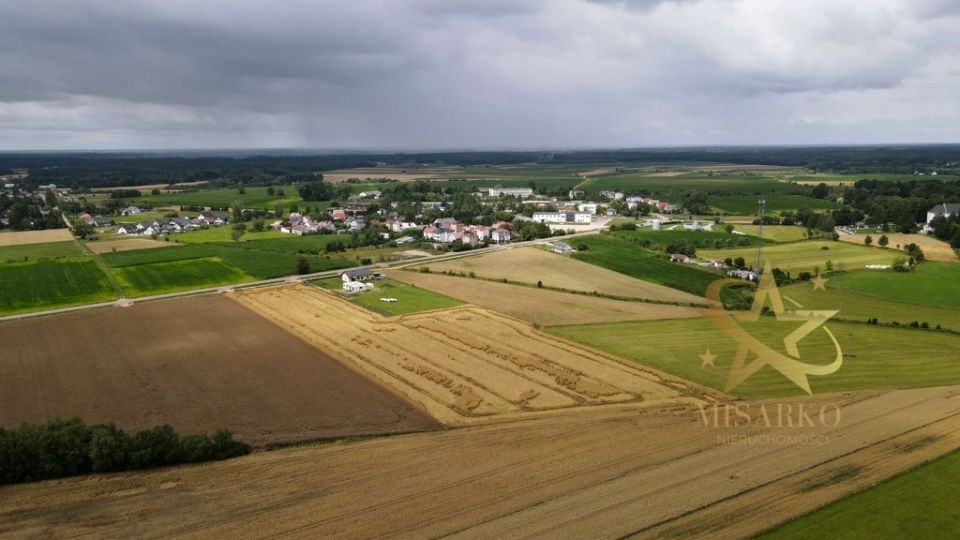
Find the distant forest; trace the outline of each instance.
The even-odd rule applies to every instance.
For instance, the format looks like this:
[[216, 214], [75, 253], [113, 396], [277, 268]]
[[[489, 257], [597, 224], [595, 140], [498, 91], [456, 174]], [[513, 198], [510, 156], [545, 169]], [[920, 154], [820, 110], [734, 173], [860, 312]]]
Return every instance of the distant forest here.
[[0, 153], [0, 174], [18, 168], [29, 168], [28, 186], [53, 183], [72, 188], [105, 187], [198, 181], [221, 181], [227, 184], [261, 185], [310, 178], [317, 172], [342, 168], [371, 166], [379, 162], [394, 166], [439, 165], [480, 165], [534, 163], [561, 165], [588, 163], [719, 162], [805, 167], [814, 171], [845, 173], [911, 173], [917, 170], [926, 172], [951, 163], [960, 165], [960, 145], [925, 145], [921, 146], [823, 147], [733, 147], [617, 150], [457, 152], [440, 153], [328, 154], [311, 155], [301, 152], [225, 152], [81, 153]]

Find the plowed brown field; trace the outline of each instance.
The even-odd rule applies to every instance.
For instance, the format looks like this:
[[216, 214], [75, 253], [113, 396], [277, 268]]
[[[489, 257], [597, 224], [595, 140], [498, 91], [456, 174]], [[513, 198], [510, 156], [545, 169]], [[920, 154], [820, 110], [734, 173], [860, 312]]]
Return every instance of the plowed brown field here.
[[7, 427], [77, 416], [91, 423], [115, 423], [122, 428], [134, 430], [168, 423], [184, 434], [227, 428], [235, 432], [239, 439], [255, 444], [311, 440], [320, 438], [413, 431], [437, 427], [435, 422], [410, 404], [225, 296], [205, 296], [42, 318], [0, 323], [0, 425]]
[[392, 387], [400, 394], [418, 403], [443, 423], [467, 423], [472, 419], [519, 412], [633, 401], [653, 402], [688, 399], [703, 392], [686, 382], [538, 332], [527, 324], [478, 307], [468, 306], [386, 319], [316, 288], [304, 285], [288, 285], [240, 292], [237, 300], [335, 357]]
[[957, 388], [924, 389], [813, 398], [807, 404], [836, 403], [843, 409], [842, 421], [834, 428], [804, 428], [804, 434], [828, 438], [824, 445], [782, 444], [735, 445], [718, 443], [717, 435], [734, 433], [772, 436], [796, 434], [796, 430], [772, 428], [713, 429], [702, 426], [698, 412], [684, 408], [586, 408], [570, 414], [334, 445], [265, 452], [220, 463], [11, 486], [0, 489], [0, 535], [14, 537], [74, 537], [88, 535], [107, 537], [371, 537], [562, 538], [675, 537], [744, 538], [960, 447], [960, 395]]

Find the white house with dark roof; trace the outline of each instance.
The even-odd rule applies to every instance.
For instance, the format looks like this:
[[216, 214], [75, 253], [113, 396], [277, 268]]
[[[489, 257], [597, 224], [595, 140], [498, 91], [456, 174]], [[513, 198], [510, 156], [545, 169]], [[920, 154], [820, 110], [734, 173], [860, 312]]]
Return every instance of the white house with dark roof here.
[[927, 213], [926, 223], [929, 225], [935, 218], [942, 216], [948, 218], [958, 214], [960, 214], [960, 203], [941, 203], [931, 208]]

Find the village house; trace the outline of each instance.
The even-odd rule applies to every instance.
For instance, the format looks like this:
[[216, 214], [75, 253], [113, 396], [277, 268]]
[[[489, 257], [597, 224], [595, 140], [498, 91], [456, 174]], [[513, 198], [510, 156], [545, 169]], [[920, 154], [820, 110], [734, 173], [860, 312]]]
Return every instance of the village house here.
[[491, 243], [498, 244], [503, 244], [511, 242], [511, 231], [507, 229], [498, 228], [490, 231], [490, 235]]
[[960, 203], [941, 203], [931, 208], [927, 213], [926, 225], [929, 225], [932, 221], [938, 217], [942, 217], [949, 218], [960, 213]]
[[138, 215], [142, 213], [142, 211], [139, 207], [131, 205], [127, 207], [121, 211], [121, 215], [126, 216]]
[[344, 221], [348, 218], [347, 214], [345, 210], [340, 208], [338, 208], [331, 211], [331, 216], [334, 221]]
[[600, 194], [601, 196], [606, 198], [609, 200], [623, 200], [625, 195], [624, 193], [616, 191], [601, 191]]
[[581, 212], [593, 214], [597, 214], [598, 207], [598, 203], [582, 203], [577, 206], [577, 211]]
[[377, 190], [373, 190], [371, 191], [363, 191], [358, 194], [358, 198], [363, 199], [367, 198], [380, 199], [382, 192]]
[[742, 269], [736, 269], [730, 270], [727, 274], [728, 276], [740, 279], [751, 281], [757, 281], [758, 277], [757, 273], [753, 271]]

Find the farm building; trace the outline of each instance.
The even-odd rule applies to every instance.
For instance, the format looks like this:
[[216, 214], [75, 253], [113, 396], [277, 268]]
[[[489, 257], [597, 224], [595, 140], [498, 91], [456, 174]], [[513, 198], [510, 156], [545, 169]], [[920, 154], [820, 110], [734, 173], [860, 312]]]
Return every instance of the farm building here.
[[523, 198], [531, 197], [533, 194], [533, 189], [528, 187], [526, 188], [501, 188], [489, 188], [488, 193], [489, 197], [513, 196]]
[[367, 282], [353, 281], [345, 281], [342, 285], [342, 289], [346, 292], [351, 294], [373, 290], [374, 287], [372, 283]]
[[690, 257], [684, 254], [680, 253], [671, 254], [670, 259], [673, 262], [677, 262], [686, 263], [690, 262]]
[[570, 253], [574, 251], [572, 247], [568, 243], [558, 241], [552, 244], [552, 251], [563, 254]]
[[533, 221], [552, 224], [590, 224], [592, 221], [592, 214], [583, 212], [534, 212], [532, 216]]
[[373, 272], [368, 268], [360, 268], [354, 269], [347, 270], [341, 273], [341, 278], [344, 283], [351, 282], [363, 282], [372, 280], [375, 277]]

